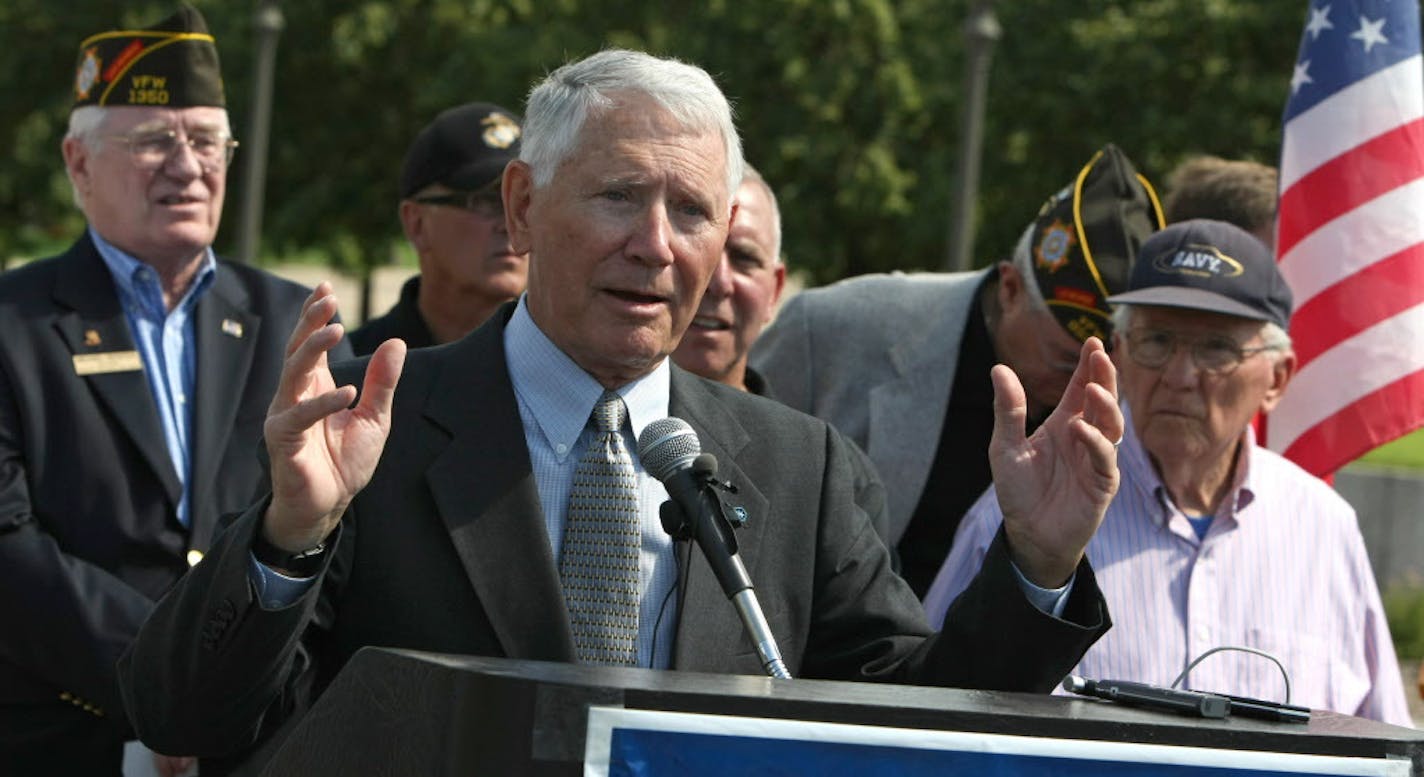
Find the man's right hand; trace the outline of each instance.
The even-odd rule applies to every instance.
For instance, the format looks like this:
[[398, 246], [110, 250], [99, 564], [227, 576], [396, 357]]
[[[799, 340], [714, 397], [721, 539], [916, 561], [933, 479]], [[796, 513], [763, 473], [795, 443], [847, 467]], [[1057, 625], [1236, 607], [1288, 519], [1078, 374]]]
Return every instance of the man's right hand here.
[[305, 301], [302, 314], [287, 344], [285, 364], [264, 425], [265, 440], [271, 463], [272, 499], [261, 528], [268, 543], [293, 553], [316, 547], [334, 530], [351, 499], [370, 481], [389, 434], [394, 393], [404, 365], [406, 346], [401, 340], [387, 340], [371, 355], [358, 404], [351, 406], [357, 395], [354, 386], [336, 386], [327, 361], [327, 352], [343, 338], [342, 324], [332, 322], [338, 307], [330, 285], [322, 281]]

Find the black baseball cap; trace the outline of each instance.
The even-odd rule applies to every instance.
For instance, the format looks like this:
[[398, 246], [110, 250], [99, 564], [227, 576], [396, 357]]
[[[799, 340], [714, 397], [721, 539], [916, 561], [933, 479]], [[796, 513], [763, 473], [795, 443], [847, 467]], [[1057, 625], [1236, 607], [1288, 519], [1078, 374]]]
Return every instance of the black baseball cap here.
[[1152, 305], [1208, 311], [1275, 323], [1283, 329], [1287, 329], [1294, 299], [1268, 247], [1249, 233], [1227, 222], [1198, 219], [1173, 224], [1155, 234], [1142, 245], [1127, 292], [1109, 298], [1109, 303]]
[[1020, 240], [1016, 252], [1026, 252], [1042, 297], [1062, 328], [1082, 342], [1092, 335], [1105, 340], [1112, 322], [1107, 297], [1125, 289], [1139, 247], [1148, 236], [1163, 225], [1162, 211], [1153, 187], [1118, 146], [1108, 143], [1093, 155], [1068, 184], [1048, 198]]
[[201, 14], [190, 6], [184, 5], [171, 16], [147, 28], [100, 32], [90, 36], [80, 43], [75, 75], [73, 109], [85, 106], [225, 107], [225, 98], [216, 45]]
[[519, 117], [501, 107], [488, 103], [470, 103], [443, 111], [415, 137], [406, 154], [399, 185], [399, 195], [404, 200], [429, 185], [438, 183], [459, 191], [475, 191], [499, 180], [507, 163], [519, 156], [521, 132]]

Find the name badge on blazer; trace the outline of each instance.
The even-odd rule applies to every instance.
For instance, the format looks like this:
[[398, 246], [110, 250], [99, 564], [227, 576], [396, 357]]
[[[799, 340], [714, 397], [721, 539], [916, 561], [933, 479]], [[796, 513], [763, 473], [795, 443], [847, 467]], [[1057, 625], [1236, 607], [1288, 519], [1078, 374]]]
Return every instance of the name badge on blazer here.
[[81, 376], [122, 372], [141, 371], [143, 367], [140, 355], [136, 350], [78, 354], [72, 356], [73, 363], [76, 375]]

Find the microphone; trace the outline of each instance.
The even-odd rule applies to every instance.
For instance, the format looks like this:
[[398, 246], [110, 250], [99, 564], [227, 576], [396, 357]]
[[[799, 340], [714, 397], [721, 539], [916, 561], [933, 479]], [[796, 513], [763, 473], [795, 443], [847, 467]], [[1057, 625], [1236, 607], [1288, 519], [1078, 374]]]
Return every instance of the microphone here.
[[[651, 422], [638, 437], [638, 455], [647, 471], [664, 484], [671, 498], [662, 511], [664, 526], [676, 539], [693, 538], [711, 567], [724, 593], [733, 603], [757, 650], [767, 674], [774, 678], [791, 679], [776, 642], [758, 601], [748, 573], [737, 552], [737, 543], [718, 497], [711, 491], [710, 484], [717, 467], [715, 457], [701, 452], [700, 442], [694, 430], [682, 419], [670, 417]], [[669, 515], [669, 506], [682, 514], [680, 521]]]
[[1072, 693], [1095, 697], [1124, 704], [1171, 711], [1206, 718], [1226, 718], [1233, 710], [1231, 701], [1223, 695], [1163, 688], [1146, 684], [1115, 680], [1092, 680], [1069, 674], [1062, 682], [1063, 689]]

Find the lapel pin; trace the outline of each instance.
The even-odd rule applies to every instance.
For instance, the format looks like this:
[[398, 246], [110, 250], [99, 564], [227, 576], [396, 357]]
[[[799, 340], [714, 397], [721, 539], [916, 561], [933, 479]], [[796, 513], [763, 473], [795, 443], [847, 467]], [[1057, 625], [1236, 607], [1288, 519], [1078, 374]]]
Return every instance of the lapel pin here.
[[89, 347], [93, 347], [101, 345], [102, 341], [99, 332], [95, 329], [86, 329], [84, 333], [84, 344]]
[[739, 505], [732, 508], [732, 512], [731, 521], [735, 527], [743, 527], [747, 525], [749, 521], [749, 515], [747, 510], [742, 506]]
[[221, 329], [223, 333], [236, 338], [242, 338], [243, 334], [243, 327], [241, 322], [232, 319], [226, 318], [221, 323]]

